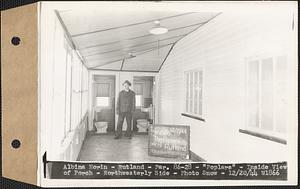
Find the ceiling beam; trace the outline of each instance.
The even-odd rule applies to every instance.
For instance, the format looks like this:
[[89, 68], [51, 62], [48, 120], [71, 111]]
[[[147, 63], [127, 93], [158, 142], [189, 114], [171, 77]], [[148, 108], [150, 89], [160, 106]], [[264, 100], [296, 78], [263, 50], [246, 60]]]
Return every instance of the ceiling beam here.
[[[128, 57], [130, 58], [126, 58], [118, 59], [116, 60], [103, 63], [103, 64], [90, 67], [88, 68], [94, 68], [102, 66], [113, 63], [119, 61], [124, 60], [122, 59], [127, 59], [136, 58], [134, 57]], [[142, 53], [136, 55], [141, 55], [152, 51], [157, 49], [165, 47], [173, 44], [174, 43], [166, 45], [165, 45], [158, 48], [156, 47], [157, 48], [147, 49], [150, 51], [146, 51]]]
[[[166, 38], [159, 40], [148, 42], [136, 45], [124, 47], [125, 48], [139, 47], [142, 46], [149, 44], [156, 43], [159, 41], [159, 42], [164, 41], [171, 39], [180, 37], [184, 37], [186, 34], [182, 35], [180, 35], [167, 38]], [[102, 52], [101, 52], [85, 55], [83, 56], [87, 57], [92, 56], [100, 54], [106, 54], [104, 53], [108, 52], [112, 52], [110, 51]], [[115, 50], [117, 51], [121, 50], [119, 49], [120, 50]]]
[[[110, 53], [115, 52], [120, 52], [124, 50], [122, 49], [117, 49], [119, 50], [115, 50], [103, 52], [95, 54], [92, 56], [98, 55]], [[133, 52], [135, 53], [136, 52], [146, 51], [152, 49], [154, 50], [159, 48], [157, 47], [152, 47], [150, 48], [145, 49], [141, 50], [133, 51], [131, 50], [133, 49], [127, 50]], [[175, 41], [176, 42], [166, 44], [159, 47], [160, 48], [170, 45], [171, 45], [173, 44], [177, 42]]]
[[158, 73], [158, 71], [149, 71], [135, 70], [124, 70], [110, 69], [98, 69], [92, 68], [94, 69], [90, 69], [88, 70], [101, 71], [109, 71], [124, 72], [138, 72], [153, 73]]
[[[85, 49], [92, 48], [100, 46], [104, 46], [113, 44], [120, 43], [124, 41], [134, 40], [137, 39], [147, 37], [153, 36], [153, 34], [146, 34], [148, 35], [144, 35], [135, 37], [128, 38], [121, 40], [110, 42], [99, 44], [92, 45], [80, 48], [78, 49], [80, 50]], [[194, 24], [191, 25], [183, 26], [171, 29], [170, 28], [168, 32], [176, 31], [177, 30], [184, 29], [190, 27], [192, 27], [204, 24], [207, 22], [202, 22]]]
[[125, 58], [124, 58], [121, 65], [120, 72], [123, 68], [124, 62], [125, 62]]
[[125, 25], [121, 26], [115, 27], [99, 30], [92, 31], [88, 32], [82, 33], [71, 35], [71, 37], [79, 37], [79, 36], [92, 34], [106, 31], [117, 29], [128, 27], [134, 26], [137, 25], [144, 24], [156, 21], [157, 20], [164, 20], [176, 17], [183, 16], [195, 13], [196, 12], [188, 12], [186, 13], [180, 14], [166, 17], [156, 18], [158, 19], [153, 19], [145, 21], [132, 24]]
[[71, 36], [67, 28], [60, 15], [58, 11], [56, 10], [54, 11], [58, 19], [58, 20], [60, 23], [67, 37], [67, 39], [69, 42], [72, 48], [73, 49], [77, 49], [74, 42], [73, 41]]
[[168, 52], [166, 56], [160, 66], [158, 70], [159, 72], [160, 70], [167, 58], [171, 52], [175, 44], [174, 43]]

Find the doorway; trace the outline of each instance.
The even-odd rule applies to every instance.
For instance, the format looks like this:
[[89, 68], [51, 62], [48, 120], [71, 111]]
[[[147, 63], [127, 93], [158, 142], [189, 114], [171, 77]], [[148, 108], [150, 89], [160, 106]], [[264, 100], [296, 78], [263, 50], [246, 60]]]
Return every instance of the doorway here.
[[153, 106], [154, 98], [153, 86], [154, 84], [154, 76], [134, 76], [133, 79], [133, 89], [136, 95], [136, 110], [133, 115], [133, 131], [140, 133], [147, 133], [147, 129], [141, 125], [144, 124], [149, 125], [153, 123], [154, 117], [154, 104]]
[[94, 83], [93, 84], [93, 122], [94, 128], [96, 131], [95, 124], [98, 123], [105, 123], [108, 125], [107, 126], [103, 132], [104, 133], [113, 133], [115, 130], [115, 85], [116, 77], [113, 75], [94, 75], [93, 78]]

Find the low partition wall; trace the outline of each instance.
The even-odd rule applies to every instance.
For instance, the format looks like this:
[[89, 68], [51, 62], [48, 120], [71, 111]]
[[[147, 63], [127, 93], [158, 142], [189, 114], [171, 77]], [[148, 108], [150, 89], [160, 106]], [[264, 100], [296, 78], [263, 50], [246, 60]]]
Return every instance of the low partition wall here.
[[60, 158], [63, 160], [72, 161], [76, 161], [80, 152], [82, 145], [85, 139], [88, 128], [88, 114], [86, 111], [85, 115], [79, 124], [76, 128], [68, 133], [62, 144], [61, 152], [60, 154]]

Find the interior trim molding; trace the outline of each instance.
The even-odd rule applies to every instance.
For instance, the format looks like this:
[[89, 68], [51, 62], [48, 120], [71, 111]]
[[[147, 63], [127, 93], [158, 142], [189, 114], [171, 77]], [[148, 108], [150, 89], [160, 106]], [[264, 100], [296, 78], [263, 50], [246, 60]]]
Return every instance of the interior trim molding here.
[[246, 134], [257, 137], [271, 141], [286, 145], [287, 144], [287, 140], [280, 138], [264, 134], [248, 130], [240, 129], [239, 128], [239, 132], [245, 134]]
[[[136, 56], [148, 53], [149, 52], [162, 48], [172, 45], [174, 45], [174, 43], [169, 44], [158, 47], [150, 48], [151, 49], [146, 49], [142, 51], [134, 51], [136, 52], [140, 52], [142, 53], [137, 53], [135, 54]], [[124, 59], [126, 60], [129, 59], [136, 58], [134, 57], [130, 57], [128, 58], [124, 58], [111, 61], [103, 63], [103, 64], [90, 67], [87, 69], [100, 67], [102, 66], [116, 62], [121, 61]]]
[[181, 113], [181, 115], [187, 117], [191, 118], [205, 122], [205, 119], [200, 117], [188, 114], [184, 113]]
[[158, 70], [160, 71], [164, 63], [171, 52], [175, 44], [175, 42], [170, 49], [168, 53], [161, 64]]
[[[125, 50], [123, 49], [113, 49], [115, 50], [105, 51], [99, 52], [92, 54], [85, 55], [84, 57], [86, 57], [98, 55], [110, 53], [115, 52], [122, 52]], [[134, 51], [136, 52], [147, 51], [145, 50], [156, 49], [161, 48], [166, 46], [171, 45], [177, 42], [175, 40], [174, 42], [168, 43], [163, 45], [159, 47], [158, 48], [156, 44], [155, 43], [155, 47], [147, 48], [149, 49]], [[125, 47], [126, 48], [132, 48], [127, 50], [128, 51], [132, 51], [133, 48], [144, 46], [149, 44], [157, 42], [156, 43], [158, 42], [156, 40], [155, 42], [147, 43], [131, 46]]]
[[82, 64], [88, 69], [86, 65], [86, 61], [85, 59], [80, 53], [77, 49], [77, 48], [71, 36], [69, 31], [68, 30], [59, 13], [56, 9], [55, 11], [54, 11], [57, 18], [63, 29], [66, 36], [66, 38], [70, 45], [73, 50], [75, 50], [75, 52], [80, 60], [81, 60]]
[[[141, 43], [137, 45], [129, 46], [123, 48], [126, 48], [137, 47], [146, 45], [148, 44], [157, 43], [158, 40], [160, 41], [164, 41], [176, 38], [180, 38], [178, 40], [184, 36], [188, 34], [181, 34], [183, 35], [179, 35], [168, 37], [161, 39], [156, 40], [154, 41], [150, 41], [145, 43]], [[112, 45], [107, 43], [105, 43], [107, 44], [95, 45], [92, 47], [107, 46]], [[92, 56], [93, 54], [88, 54], [88, 55], [85, 56]], [[98, 51], [94, 51], [95, 52], [94, 54], [97, 54], [97, 52]], [[113, 44], [117, 43], [116, 41], [115, 43], [111, 43]], [[174, 44], [177, 40], [173, 40], [175, 41]], [[84, 48], [82, 49], [86, 49], [88, 48]]]
[[125, 58], [124, 58], [121, 65], [120, 71], [122, 71], [125, 60]]
[[95, 69], [93, 68], [88, 70], [99, 71], [108, 71], [123, 72], [138, 72], [153, 73], [158, 73], [158, 71], [150, 71], [136, 70], [125, 70], [111, 69]]

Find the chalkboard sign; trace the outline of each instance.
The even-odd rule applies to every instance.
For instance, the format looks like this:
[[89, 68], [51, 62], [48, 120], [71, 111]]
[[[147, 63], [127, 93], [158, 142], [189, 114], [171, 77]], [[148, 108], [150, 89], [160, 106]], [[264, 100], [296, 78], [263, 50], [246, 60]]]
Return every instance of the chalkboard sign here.
[[189, 126], [179, 125], [154, 125], [150, 127], [149, 138], [149, 142], [148, 151], [149, 155], [153, 156], [166, 157], [182, 159], [189, 159], [190, 157], [190, 128]]

